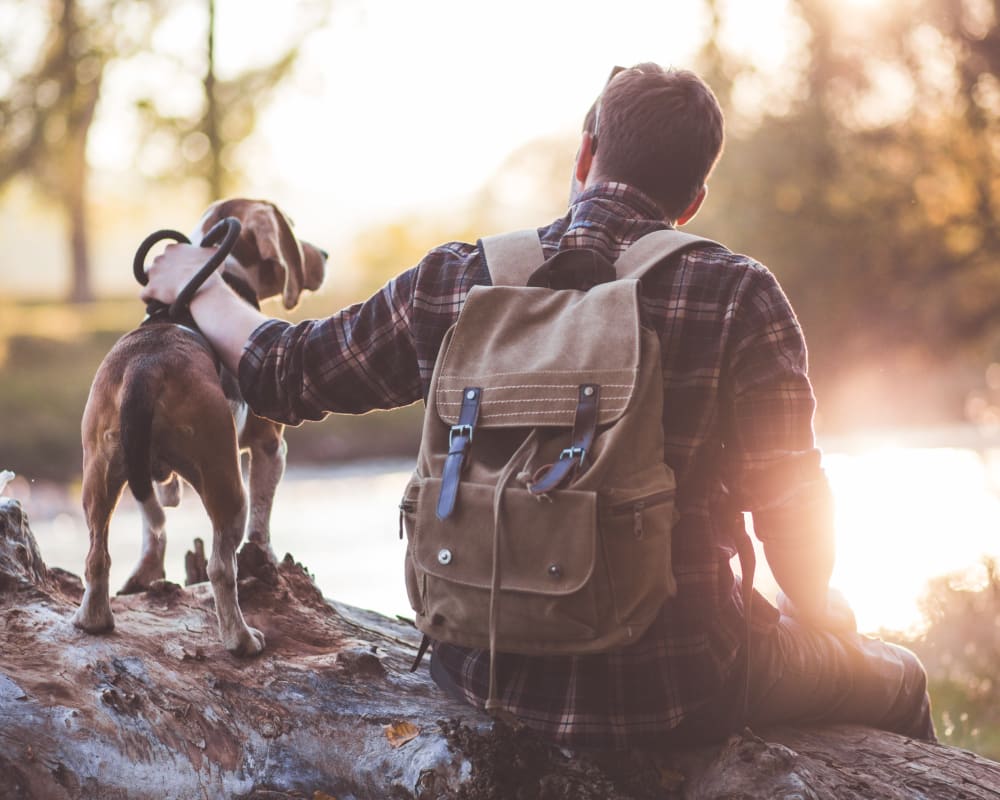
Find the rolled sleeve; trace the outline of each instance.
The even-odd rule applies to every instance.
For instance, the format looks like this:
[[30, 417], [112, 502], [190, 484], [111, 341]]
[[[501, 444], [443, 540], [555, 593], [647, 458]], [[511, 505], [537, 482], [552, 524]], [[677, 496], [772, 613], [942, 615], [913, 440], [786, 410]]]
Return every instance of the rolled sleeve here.
[[322, 320], [307, 320], [295, 325], [274, 319], [260, 325], [247, 340], [239, 366], [239, 383], [245, 399], [256, 414], [287, 424], [321, 419], [328, 413], [358, 413], [407, 405], [421, 398], [421, 387], [410, 329], [413, 269], [390, 281], [374, 296]]
[[819, 455], [816, 449], [812, 424], [815, 400], [808, 374], [807, 350], [801, 328], [785, 295], [771, 273], [759, 265], [747, 271], [740, 288], [741, 299], [733, 305], [737, 309], [730, 337], [731, 346], [730, 369], [731, 420], [726, 444], [729, 457], [729, 479], [747, 511], [771, 505], [788, 489], [788, 484], [815, 476], [819, 468]]
[[832, 500], [812, 428], [815, 400], [808, 374], [808, 360], [805, 339], [790, 303], [774, 277], [763, 266], [748, 271], [743, 288], [744, 298], [734, 327], [732, 369], [732, 413], [731, 436], [727, 443], [729, 484], [743, 511], [752, 512], [758, 537], [772, 544], [811, 548], [824, 560], [830, 557], [833, 532]]

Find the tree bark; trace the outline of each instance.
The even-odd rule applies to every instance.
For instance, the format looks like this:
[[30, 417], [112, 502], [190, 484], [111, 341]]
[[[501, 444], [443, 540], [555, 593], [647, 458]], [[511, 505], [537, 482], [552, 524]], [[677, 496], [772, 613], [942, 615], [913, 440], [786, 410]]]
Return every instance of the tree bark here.
[[0, 498], [0, 799], [155, 798], [338, 798], [599, 798], [774, 799], [791, 798], [975, 800], [1000, 797], [1000, 765], [967, 752], [855, 726], [820, 728], [782, 727], [734, 737], [723, 746], [666, 753], [580, 754], [560, 750], [444, 697], [425, 671], [409, 672], [420, 636], [410, 625], [324, 599], [306, 570], [289, 556], [275, 569], [252, 544], [240, 553], [240, 598], [245, 615], [268, 636], [264, 654], [248, 661], [229, 656], [218, 640], [211, 590], [204, 582], [185, 588], [162, 580], [147, 593], [113, 598], [117, 628], [105, 636], [90, 636], [69, 623], [83, 589], [78, 577], [45, 565], [19, 503]]

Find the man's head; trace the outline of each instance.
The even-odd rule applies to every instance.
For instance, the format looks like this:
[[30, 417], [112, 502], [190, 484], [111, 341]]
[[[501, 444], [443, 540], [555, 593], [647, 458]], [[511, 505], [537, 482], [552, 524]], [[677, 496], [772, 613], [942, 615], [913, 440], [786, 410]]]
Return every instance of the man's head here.
[[667, 219], [683, 222], [695, 213], [704, 195], [705, 183], [721, 153], [723, 142], [723, 115], [713, 92], [702, 79], [691, 71], [667, 69], [651, 63], [643, 63], [614, 74], [585, 119], [582, 144], [576, 165], [576, 177], [581, 187], [601, 181], [621, 181], [632, 185], [648, 194], [661, 206]]

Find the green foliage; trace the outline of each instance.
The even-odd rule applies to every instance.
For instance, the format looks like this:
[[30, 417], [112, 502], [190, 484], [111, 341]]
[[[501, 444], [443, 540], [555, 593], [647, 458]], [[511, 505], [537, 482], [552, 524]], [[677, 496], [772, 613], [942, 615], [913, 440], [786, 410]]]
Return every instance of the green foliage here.
[[989, 758], [1000, 759], [1000, 576], [996, 560], [986, 559], [980, 568], [967, 574], [946, 576], [935, 580], [929, 585], [923, 609], [928, 626], [923, 636], [908, 644], [924, 661], [928, 674], [932, 704], [938, 736], [947, 743], [973, 750]]
[[95, 331], [71, 341], [35, 336], [14, 336], [6, 342], [7, 357], [0, 369], [0, 419], [4, 420], [2, 440], [0, 444], [0, 464], [32, 479], [66, 480], [79, 474], [82, 455], [80, 440], [80, 420], [91, 381], [101, 359], [117, 338], [116, 334]]

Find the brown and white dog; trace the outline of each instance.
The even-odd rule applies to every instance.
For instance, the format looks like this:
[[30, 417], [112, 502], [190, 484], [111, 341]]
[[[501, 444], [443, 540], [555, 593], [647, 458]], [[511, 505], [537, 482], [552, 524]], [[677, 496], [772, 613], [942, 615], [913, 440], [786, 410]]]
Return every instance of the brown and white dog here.
[[[83, 458], [82, 500], [90, 537], [84, 598], [73, 618], [74, 625], [94, 634], [115, 627], [109, 596], [108, 526], [126, 481], [141, 506], [143, 525], [141, 557], [121, 592], [140, 592], [164, 576], [165, 531], [163, 505], [177, 505], [180, 489], [178, 475], [196, 488], [213, 526], [213, 546], [208, 566], [223, 644], [240, 657], [254, 655], [265, 646], [262, 633], [248, 626], [239, 607], [236, 586], [236, 552], [247, 528], [248, 504], [241, 471], [239, 452], [250, 450], [249, 537], [274, 558], [270, 545], [269, 521], [275, 489], [284, 472], [286, 448], [282, 425], [254, 416], [240, 397], [235, 377], [222, 369], [204, 338], [192, 328], [168, 322], [144, 324], [119, 340], [102, 362], [94, 379], [82, 420]], [[303, 290], [316, 290], [323, 281], [326, 253], [295, 238], [288, 220], [272, 203], [234, 198], [213, 205], [205, 212], [191, 240], [197, 242], [218, 221], [231, 216], [242, 222], [241, 234], [222, 267], [224, 279], [251, 301], [281, 295], [285, 308], [294, 308]]]

